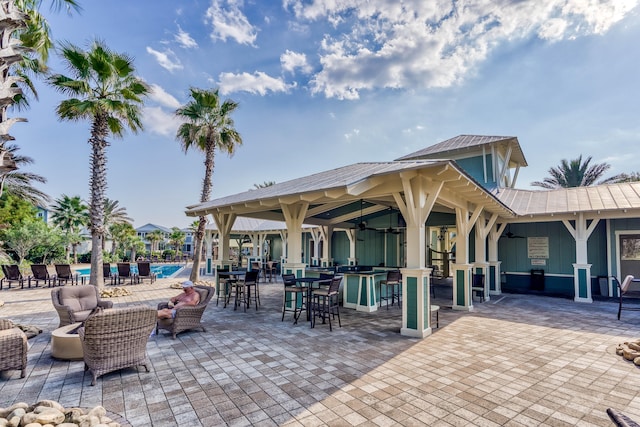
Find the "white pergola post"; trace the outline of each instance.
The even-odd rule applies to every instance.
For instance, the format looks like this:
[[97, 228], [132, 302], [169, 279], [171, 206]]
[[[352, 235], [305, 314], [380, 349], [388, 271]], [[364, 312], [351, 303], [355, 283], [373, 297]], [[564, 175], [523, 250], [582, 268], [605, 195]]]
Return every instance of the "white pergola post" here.
[[283, 264], [282, 274], [293, 274], [297, 277], [304, 277], [306, 264], [302, 263], [302, 226], [309, 206], [309, 202], [298, 202], [300, 203], [288, 204], [281, 203], [281, 207], [287, 228], [288, 237], [287, 242], [287, 263]]
[[498, 214], [494, 214], [487, 220], [481, 216], [475, 225], [475, 250], [474, 273], [483, 275], [485, 279], [484, 284], [484, 301], [490, 301], [490, 287], [492, 279], [490, 276], [490, 265], [487, 261], [487, 255], [486, 251], [487, 241], [487, 237], [489, 234], [498, 217]]
[[425, 267], [426, 242], [425, 229], [425, 223], [445, 183], [430, 179], [419, 173], [413, 171], [400, 173], [404, 195], [404, 200], [400, 193], [393, 193], [395, 201], [407, 225], [407, 267], [402, 269], [402, 294], [403, 316], [401, 334], [403, 335], [423, 338], [431, 334], [430, 274], [431, 270]]
[[575, 240], [576, 250], [576, 263], [573, 264], [574, 270], [574, 293], [575, 291], [574, 301], [579, 302], [585, 302], [589, 303], [593, 302], [591, 290], [591, 264], [588, 263], [587, 248], [588, 239], [599, 223], [599, 219], [593, 219], [589, 225], [587, 225], [587, 220], [581, 211], [575, 221], [575, 227], [566, 219], [562, 221], [565, 226]]
[[473, 305], [471, 295], [471, 274], [473, 265], [469, 264], [469, 254], [468, 245], [470, 232], [483, 210], [483, 206], [476, 206], [472, 213], [468, 208], [456, 208], [456, 226], [457, 230], [456, 243], [456, 262], [453, 266], [454, 273], [453, 280], [453, 302], [452, 307], [454, 310], [473, 311]]
[[490, 277], [489, 292], [492, 295], [501, 295], [501, 273], [500, 269], [501, 261], [498, 260], [498, 241], [503, 232], [506, 227], [507, 223], [503, 223], [498, 225], [494, 225], [491, 230], [488, 237], [488, 249]]

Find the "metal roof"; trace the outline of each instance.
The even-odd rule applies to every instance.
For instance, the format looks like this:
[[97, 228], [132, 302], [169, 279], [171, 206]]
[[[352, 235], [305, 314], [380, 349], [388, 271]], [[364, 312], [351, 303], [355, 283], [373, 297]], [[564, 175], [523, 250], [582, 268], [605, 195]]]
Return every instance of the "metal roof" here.
[[550, 190], [535, 190], [501, 189], [495, 193], [496, 197], [508, 206], [519, 216], [567, 214], [582, 212], [602, 212], [621, 211], [633, 209], [640, 209], [640, 182], [631, 182], [627, 183], [609, 184], [585, 187], [566, 188]]
[[[232, 228], [232, 233], [243, 233], [266, 232], [278, 233], [279, 231], [287, 229], [285, 222], [243, 217], [237, 217]], [[206, 228], [208, 230], [217, 231], [217, 226], [215, 222], [208, 222]], [[303, 225], [302, 228], [307, 228], [312, 226]]]
[[[187, 207], [186, 214], [192, 216], [204, 215], [219, 212], [235, 213], [239, 216], [247, 216], [275, 220], [282, 220], [281, 203], [290, 204], [302, 201], [307, 202], [312, 206], [330, 205], [343, 206], [347, 203], [363, 199], [387, 206], [395, 205], [393, 194], [403, 192], [401, 173], [423, 173], [435, 181], [445, 181], [444, 187], [438, 203], [463, 204], [469, 202], [483, 205], [487, 211], [494, 212], [510, 217], [514, 214], [500, 201], [478, 183], [453, 161], [443, 160], [414, 160], [410, 161], [376, 162], [358, 163], [257, 189], [220, 198]], [[318, 225], [327, 224], [330, 219], [328, 209], [319, 209], [319, 213], [315, 218], [309, 217], [305, 219], [305, 223]]]
[[395, 160], [403, 160], [435, 158], [444, 159], [449, 158], [450, 156], [462, 154], [467, 151], [486, 145], [502, 142], [512, 144], [513, 149], [511, 160], [523, 166], [527, 166], [527, 163], [517, 138], [513, 136], [496, 136], [474, 135], [460, 135], [449, 139], [404, 156]]

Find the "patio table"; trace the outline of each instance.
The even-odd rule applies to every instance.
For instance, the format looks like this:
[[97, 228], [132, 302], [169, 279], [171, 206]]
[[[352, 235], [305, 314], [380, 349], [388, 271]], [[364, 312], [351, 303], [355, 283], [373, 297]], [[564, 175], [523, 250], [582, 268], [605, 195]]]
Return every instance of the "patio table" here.
[[325, 279], [310, 277], [303, 277], [295, 279], [297, 283], [301, 283], [306, 289], [306, 301], [305, 305], [307, 316], [307, 320], [310, 321], [310, 312], [309, 308], [312, 291], [313, 285], [314, 283], [318, 283], [318, 285], [325, 284], [329, 284], [331, 281], [331, 279]]

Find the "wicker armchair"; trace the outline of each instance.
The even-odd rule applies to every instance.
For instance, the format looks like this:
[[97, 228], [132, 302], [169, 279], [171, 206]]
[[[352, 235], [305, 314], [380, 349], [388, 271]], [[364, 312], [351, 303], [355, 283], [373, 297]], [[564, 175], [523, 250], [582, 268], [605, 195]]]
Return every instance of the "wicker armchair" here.
[[58, 328], [72, 323], [84, 321], [96, 307], [108, 308], [112, 308], [113, 302], [100, 299], [97, 287], [92, 285], [82, 285], [75, 287], [68, 287], [54, 288], [51, 292], [51, 296], [54, 307], [58, 313], [60, 320]]
[[97, 378], [107, 373], [125, 368], [143, 365], [148, 373], [149, 370], [146, 348], [149, 336], [155, 325], [157, 313], [152, 307], [138, 306], [104, 310], [89, 317], [78, 331], [82, 345], [84, 354], [85, 370], [89, 370], [93, 376], [91, 385], [95, 385]]
[[[207, 306], [215, 291], [214, 287], [198, 285], [194, 287], [196, 291], [200, 293], [200, 301], [198, 305], [194, 306], [180, 307], [176, 312], [175, 318], [171, 319], [158, 319], [156, 327], [156, 335], [160, 329], [168, 330], [172, 334], [172, 338], [175, 339], [177, 334], [183, 331], [193, 329], [200, 329], [204, 332], [207, 332], [201, 323], [201, 318]], [[158, 304], [158, 310], [168, 308], [168, 303], [164, 302]]]
[[4, 319], [0, 319], [0, 371], [10, 370], [12, 369], [21, 370], [21, 378], [25, 377], [27, 362], [27, 351], [28, 349], [27, 338], [23, 331], [15, 326], [10, 320]]

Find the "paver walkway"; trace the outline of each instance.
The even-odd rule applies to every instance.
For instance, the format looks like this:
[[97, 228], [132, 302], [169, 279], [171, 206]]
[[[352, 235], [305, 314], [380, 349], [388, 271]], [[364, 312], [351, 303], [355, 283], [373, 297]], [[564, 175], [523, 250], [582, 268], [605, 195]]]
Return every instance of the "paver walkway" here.
[[[623, 321], [616, 321], [617, 306], [614, 302], [575, 303], [569, 300], [536, 296], [500, 295], [485, 303], [475, 303], [473, 312], [456, 312], [446, 308], [451, 299], [441, 299], [439, 289], [440, 328], [423, 341], [400, 336], [401, 312], [395, 307], [371, 313], [342, 309], [342, 327], [329, 332], [328, 325], [318, 325], [313, 330], [305, 320], [293, 326], [290, 312], [281, 323], [281, 283], [261, 284], [262, 307], [245, 312], [211, 302], [203, 318], [208, 332], [184, 332], [175, 341], [163, 333], [149, 339], [148, 350], [152, 372], [130, 368], [100, 377], [96, 386], [90, 386], [91, 376], [84, 373], [82, 362], [57, 361], [50, 357], [50, 337], [58, 322], [48, 289], [2, 290], [0, 298], [6, 302], [0, 314], [19, 323], [36, 325], [45, 331], [30, 341], [27, 376], [20, 380], [18, 370], [0, 376], [0, 408], [21, 400], [32, 404], [41, 399], [59, 400], [64, 406], [101, 406], [124, 417], [135, 427], [149, 426], [342, 425], [383, 426], [398, 425], [461, 426], [612, 426], [604, 410], [611, 406], [640, 421], [640, 369], [614, 354], [615, 344], [640, 336], [640, 312], [623, 312]], [[162, 279], [153, 284], [133, 285], [134, 296], [113, 299], [116, 306], [142, 303], [154, 306], [179, 292], [168, 287], [176, 279]]]

